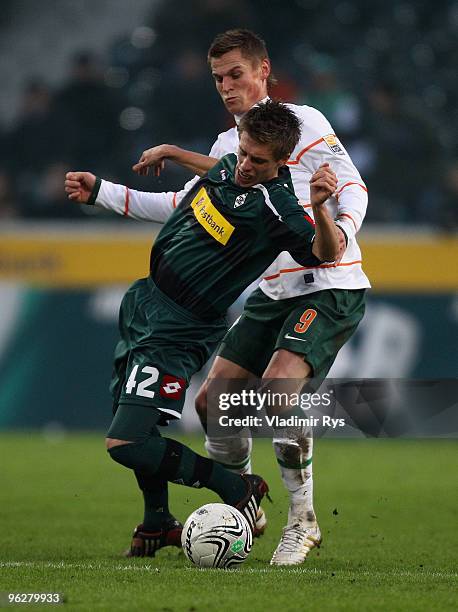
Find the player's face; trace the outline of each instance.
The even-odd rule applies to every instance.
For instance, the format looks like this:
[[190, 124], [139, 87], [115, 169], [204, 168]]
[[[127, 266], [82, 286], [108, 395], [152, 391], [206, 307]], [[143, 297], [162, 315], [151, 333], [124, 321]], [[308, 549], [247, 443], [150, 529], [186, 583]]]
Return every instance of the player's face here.
[[280, 167], [286, 163], [287, 159], [276, 161], [274, 157], [271, 146], [266, 144], [260, 144], [251, 138], [246, 131], [241, 133], [238, 154], [238, 160], [235, 171], [235, 183], [241, 187], [248, 188], [254, 185], [268, 181], [278, 176], [278, 171]]
[[260, 62], [245, 58], [239, 49], [235, 49], [217, 58], [211, 58], [211, 68], [216, 87], [228, 111], [237, 115], [245, 113], [255, 104], [267, 96], [267, 78], [270, 72], [270, 65], [267, 59]]

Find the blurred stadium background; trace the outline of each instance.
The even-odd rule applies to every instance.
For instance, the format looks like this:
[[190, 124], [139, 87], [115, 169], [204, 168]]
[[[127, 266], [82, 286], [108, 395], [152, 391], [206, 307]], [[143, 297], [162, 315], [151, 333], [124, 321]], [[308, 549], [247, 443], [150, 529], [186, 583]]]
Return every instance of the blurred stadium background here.
[[[166, 141], [207, 153], [216, 136], [232, 123], [217, 96], [206, 63], [206, 51], [215, 34], [231, 27], [249, 27], [265, 38], [279, 83], [273, 95], [287, 101], [309, 104], [323, 111], [347, 147], [369, 187], [369, 208], [361, 238], [365, 268], [373, 284], [366, 317], [353, 341], [341, 351], [332, 373], [337, 377], [400, 378], [456, 378], [457, 371], [458, 274], [457, 270], [458, 180], [457, 129], [458, 2], [447, 1], [341, 0], [324, 4], [316, 0], [187, 0], [135, 0], [129, 3], [118, 0], [3, 0], [0, 18], [0, 363], [0, 429], [41, 428], [51, 436], [69, 429], [103, 429], [109, 424], [111, 403], [107, 388], [116, 333], [117, 311], [123, 292], [132, 281], [147, 274], [149, 248], [159, 228], [68, 203], [62, 190], [65, 171], [87, 170], [138, 189], [159, 191], [179, 188], [189, 176], [171, 167], [159, 179], [137, 177], [129, 169], [146, 147]], [[190, 409], [181, 425], [190, 429], [196, 424]]]

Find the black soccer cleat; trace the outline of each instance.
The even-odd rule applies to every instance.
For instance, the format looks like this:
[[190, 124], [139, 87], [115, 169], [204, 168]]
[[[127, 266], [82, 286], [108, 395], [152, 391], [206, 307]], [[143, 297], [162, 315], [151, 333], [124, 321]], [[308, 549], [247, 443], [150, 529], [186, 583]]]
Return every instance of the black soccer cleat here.
[[269, 494], [269, 487], [262, 477], [252, 474], [245, 474], [241, 476], [245, 482], [247, 487], [246, 495], [238, 502], [234, 506], [244, 515], [248, 522], [253, 533], [255, 533], [258, 510], [262, 499], [265, 495], [271, 501]]
[[183, 525], [173, 517], [172, 517], [164, 523], [162, 529], [155, 531], [148, 531], [143, 529], [143, 524], [138, 525], [134, 531], [130, 548], [124, 554], [125, 557], [154, 557], [157, 550], [166, 546], [172, 546], [181, 547], [181, 536]]

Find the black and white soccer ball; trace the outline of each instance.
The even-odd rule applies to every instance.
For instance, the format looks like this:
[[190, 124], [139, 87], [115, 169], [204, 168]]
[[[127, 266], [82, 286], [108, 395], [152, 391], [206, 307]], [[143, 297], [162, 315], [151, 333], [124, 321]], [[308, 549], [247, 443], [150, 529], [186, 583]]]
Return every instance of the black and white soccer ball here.
[[252, 533], [249, 525], [242, 513], [232, 506], [220, 503], [210, 503], [199, 508], [189, 516], [183, 528], [181, 541], [185, 554], [190, 561], [200, 568], [221, 568], [228, 569], [244, 562], [252, 547]]

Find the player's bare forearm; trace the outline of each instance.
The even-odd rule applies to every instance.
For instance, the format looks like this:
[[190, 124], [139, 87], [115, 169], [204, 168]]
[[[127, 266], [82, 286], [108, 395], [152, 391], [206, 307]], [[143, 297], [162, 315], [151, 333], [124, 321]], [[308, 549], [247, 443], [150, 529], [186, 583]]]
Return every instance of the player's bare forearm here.
[[321, 260], [330, 262], [336, 260], [339, 254], [339, 232], [333, 220], [326, 209], [323, 205], [313, 209], [315, 224], [315, 238], [312, 250], [313, 254]]
[[337, 178], [335, 174], [327, 163], [320, 166], [312, 176], [310, 181], [311, 191], [311, 201], [315, 223], [315, 238], [312, 250], [313, 254], [322, 261], [335, 261], [339, 254], [339, 231], [325, 206], [326, 200], [335, 193], [337, 186]]
[[155, 175], [159, 176], [164, 167], [165, 160], [169, 160], [182, 166], [201, 176], [210, 170], [218, 161], [218, 159], [183, 149], [174, 145], [162, 144], [147, 150], [142, 153], [138, 163], [131, 168], [140, 175], [147, 175], [151, 166]]
[[199, 153], [197, 153], [182, 149], [171, 144], [170, 147], [168, 159], [192, 171], [200, 176], [203, 175], [216, 165], [219, 160]]

